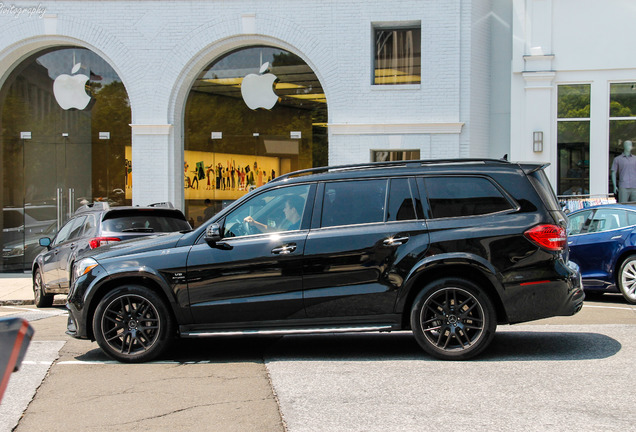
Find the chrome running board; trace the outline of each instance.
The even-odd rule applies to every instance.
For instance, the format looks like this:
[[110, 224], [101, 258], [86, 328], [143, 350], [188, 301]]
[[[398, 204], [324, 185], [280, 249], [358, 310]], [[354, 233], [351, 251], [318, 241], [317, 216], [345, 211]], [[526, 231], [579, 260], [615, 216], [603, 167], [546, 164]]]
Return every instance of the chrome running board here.
[[207, 331], [191, 331], [181, 332], [181, 337], [190, 338], [221, 336], [265, 335], [287, 335], [310, 334], [361, 332], [390, 331], [394, 328], [390, 325], [381, 325], [379, 326], [366, 326], [348, 327], [316, 328], [282, 329], [242, 330], [229, 330]]

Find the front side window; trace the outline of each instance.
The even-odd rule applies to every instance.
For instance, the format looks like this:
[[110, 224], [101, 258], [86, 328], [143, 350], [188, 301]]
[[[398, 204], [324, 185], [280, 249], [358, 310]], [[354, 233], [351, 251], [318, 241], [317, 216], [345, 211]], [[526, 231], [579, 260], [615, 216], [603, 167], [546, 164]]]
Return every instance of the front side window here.
[[69, 239], [72, 232], [77, 226], [77, 220], [81, 220], [83, 223], [84, 217], [80, 217], [82, 218], [77, 218], [69, 220], [60, 230], [57, 235], [53, 243], [53, 247], [63, 243]]
[[558, 85], [558, 120], [557, 124], [558, 158], [558, 180], [557, 195], [576, 195], [589, 194], [589, 165], [590, 143], [590, 116], [591, 86], [587, 84], [578, 84], [574, 85]]
[[223, 231], [223, 237], [236, 237], [248, 235], [297, 230], [301, 228], [310, 185], [295, 186], [273, 189], [258, 195], [244, 203], [229, 214], [226, 219]]
[[485, 178], [477, 177], [449, 177], [433, 177], [425, 179], [426, 189], [433, 218], [463, 217], [489, 214], [513, 209], [512, 205], [495, 185]]
[[574, 215], [569, 215], [568, 220], [568, 235], [576, 235], [584, 233], [587, 228], [588, 220], [590, 216], [593, 212], [593, 210], [586, 210], [588, 211], [583, 211]]
[[387, 180], [362, 180], [358, 181], [346, 181], [329, 183], [325, 185], [325, 191], [321, 226], [326, 227], [383, 222], [387, 187]]
[[378, 85], [413, 84], [419, 84], [421, 80], [421, 28], [419, 24], [414, 26], [396, 27], [386, 27], [382, 25], [374, 26], [374, 37], [375, 55], [373, 84]]

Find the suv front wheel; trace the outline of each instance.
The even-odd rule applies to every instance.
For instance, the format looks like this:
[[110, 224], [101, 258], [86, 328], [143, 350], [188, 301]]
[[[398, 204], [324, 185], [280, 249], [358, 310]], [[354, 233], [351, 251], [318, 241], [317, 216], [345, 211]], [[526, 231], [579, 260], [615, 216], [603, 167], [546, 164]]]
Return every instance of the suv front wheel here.
[[174, 332], [174, 321], [163, 300], [155, 293], [146, 287], [137, 285], [128, 285], [117, 288], [105, 296], [98, 304], [93, 320], [93, 329], [96, 341], [103, 350], [114, 359], [124, 362], [144, 362], [155, 358], [167, 348], [172, 339]]
[[411, 327], [418, 343], [429, 354], [435, 357], [446, 360], [463, 360], [476, 356], [488, 346], [494, 336], [496, 328], [496, 314], [492, 303], [484, 291], [471, 282], [460, 278], [443, 278], [432, 282], [425, 286], [415, 299], [411, 312]]

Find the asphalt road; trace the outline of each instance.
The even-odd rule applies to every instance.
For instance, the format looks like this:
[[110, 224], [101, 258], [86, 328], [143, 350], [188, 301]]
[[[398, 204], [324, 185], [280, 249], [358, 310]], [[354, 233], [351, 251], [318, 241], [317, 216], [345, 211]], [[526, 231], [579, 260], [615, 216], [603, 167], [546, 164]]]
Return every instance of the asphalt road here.
[[24, 314], [37, 331], [21, 370], [13, 374], [0, 409], [0, 431], [19, 431], [174, 431], [411, 431], [415, 430], [492, 431], [616, 431], [635, 430], [631, 405], [633, 398], [633, 362], [636, 357], [636, 309], [617, 296], [605, 296], [600, 301], [588, 302], [578, 315], [513, 326], [500, 326], [490, 349], [477, 359], [466, 362], [443, 362], [425, 356], [409, 333], [306, 336], [222, 338], [180, 341], [161, 361], [139, 365], [125, 365], [108, 360], [93, 342], [73, 340], [64, 335], [66, 319], [63, 308], [53, 308], [38, 312], [29, 307], [12, 308], [0, 307], [0, 316]]

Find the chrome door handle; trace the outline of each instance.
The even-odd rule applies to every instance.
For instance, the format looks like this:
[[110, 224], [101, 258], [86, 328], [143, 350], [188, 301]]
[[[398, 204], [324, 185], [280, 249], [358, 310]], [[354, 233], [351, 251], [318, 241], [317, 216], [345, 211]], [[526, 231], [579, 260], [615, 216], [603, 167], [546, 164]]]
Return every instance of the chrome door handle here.
[[403, 237], [395, 237], [389, 238], [383, 241], [384, 246], [398, 246], [402, 245], [408, 241], [410, 237], [407, 236]]
[[271, 253], [272, 252], [273, 254], [277, 254], [284, 255], [289, 254], [295, 251], [297, 247], [295, 244], [287, 244], [289, 245], [285, 245], [272, 249]]

